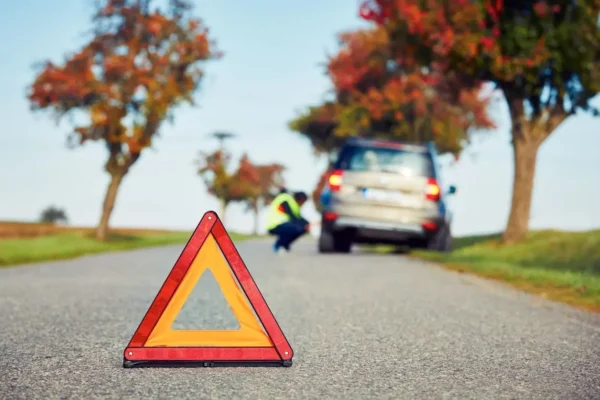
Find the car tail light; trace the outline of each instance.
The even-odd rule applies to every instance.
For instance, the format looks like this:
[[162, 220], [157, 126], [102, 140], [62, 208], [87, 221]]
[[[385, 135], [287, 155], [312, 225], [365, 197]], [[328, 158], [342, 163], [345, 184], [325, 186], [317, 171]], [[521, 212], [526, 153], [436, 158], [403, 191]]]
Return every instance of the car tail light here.
[[425, 194], [426, 199], [434, 201], [440, 201], [441, 189], [436, 180], [432, 178], [429, 178], [427, 182]]
[[341, 187], [342, 181], [342, 177], [343, 171], [341, 170], [334, 170], [329, 176], [328, 181], [328, 185], [331, 191], [339, 191]]
[[338, 217], [337, 213], [331, 212], [325, 212], [323, 215], [324, 220], [329, 221], [333, 221], [337, 219]]
[[435, 222], [427, 221], [429, 222], [424, 222], [422, 225], [423, 229], [427, 231], [435, 231], [437, 228], [438, 227], [436, 223]]

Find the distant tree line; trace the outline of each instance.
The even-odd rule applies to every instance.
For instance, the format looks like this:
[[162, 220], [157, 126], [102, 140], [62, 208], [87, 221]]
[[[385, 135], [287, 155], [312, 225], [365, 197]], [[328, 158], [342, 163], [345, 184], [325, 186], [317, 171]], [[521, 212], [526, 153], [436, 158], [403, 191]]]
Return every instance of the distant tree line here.
[[68, 218], [65, 210], [52, 205], [43, 210], [40, 215], [39, 221], [42, 223], [49, 223], [53, 224], [62, 223], [68, 223]]

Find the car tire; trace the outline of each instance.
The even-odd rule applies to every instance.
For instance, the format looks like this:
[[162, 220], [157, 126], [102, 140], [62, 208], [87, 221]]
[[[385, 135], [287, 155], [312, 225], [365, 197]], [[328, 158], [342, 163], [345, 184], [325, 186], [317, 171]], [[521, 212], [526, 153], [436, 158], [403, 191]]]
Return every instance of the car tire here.
[[332, 232], [326, 230], [322, 230], [319, 238], [318, 245], [318, 249], [319, 253], [350, 253], [352, 244], [350, 238], [346, 235], [342, 233], [339, 233], [336, 235]]
[[447, 253], [452, 251], [452, 236], [448, 225], [444, 225], [444, 227], [437, 232], [429, 241], [427, 244], [427, 249], [433, 251]]

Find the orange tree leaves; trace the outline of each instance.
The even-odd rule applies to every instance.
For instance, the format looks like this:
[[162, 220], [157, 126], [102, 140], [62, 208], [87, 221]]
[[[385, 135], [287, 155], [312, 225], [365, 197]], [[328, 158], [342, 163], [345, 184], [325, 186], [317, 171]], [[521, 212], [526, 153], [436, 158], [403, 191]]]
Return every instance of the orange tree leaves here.
[[521, 1], [512, 0], [369, 0], [361, 6], [361, 15], [383, 29], [399, 43], [411, 43], [412, 53], [421, 65], [438, 65], [442, 71], [461, 75], [472, 82], [485, 80], [495, 82], [511, 103], [514, 99], [527, 102], [533, 118], [546, 112], [571, 114], [578, 109], [590, 109], [589, 100], [600, 91], [600, 30], [598, 26], [598, 16], [600, 12], [600, 0], [583, 0], [576, 2], [553, 0]]
[[243, 155], [238, 168], [232, 178], [235, 193], [234, 200], [245, 202], [249, 210], [258, 213], [263, 204], [269, 204], [276, 194], [278, 188], [285, 184], [283, 177], [284, 166], [276, 163], [260, 165], [251, 163], [247, 155]]
[[396, 44], [383, 28], [376, 28], [340, 34], [341, 49], [328, 62], [328, 74], [335, 89], [336, 99], [312, 108], [289, 124], [290, 128], [309, 138], [317, 152], [328, 152], [340, 146], [346, 136], [395, 138], [414, 143], [434, 141], [442, 152], [459, 153], [466, 139], [469, 128], [474, 127], [488, 128], [494, 126], [486, 111], [488, 101], [480, 96], [480, 85], [467, 85], [458, 74], [441, 74], [436, 65], [426, 70], [419, 68], [409, 50], [398, 56], [395, 52]]
[[254, 188], [250, 197], [251, 204], [261, 201], [265, 204], [269, 204], [277, 194], [279, 189], [285, 185], [285, 181], [283, 177], [283, 173], [286, 167], [278, 163], [273, 163], [271, 164], [258, 165], [256, 166], [259, 176], [259, 183]]
[[255, 165], [252, 164], [247, 154], [243, 154], [239, 161], [237, 170], [232, 174], [230, 182], [231, 185], [230, 190], [230, 195], [232, 200], [243, 201], [249, 198], [255, 189], [260, 183], [260, 177], [259, 172]]
[[283, 177], [284, 166], [276, 163], [262, 165], [252, 163], [245, 153], [241, 158], [237, 169], [231, 178], [232, 186], [232, 199], [235, 201], [242, 201], [247, 203], [249, 209], [257, 211], [260, 206], [261, 201], [267, 204], [270, 202], [278, 187], [283, 186], [284, 182]]
[[379, 87], [385, 83], [386, 77], [386, 65], [389, 53], [387, 49], [389, 41], [384, 30], [374, 29], [376, 30], [361, 30], [341, 33], [338, 38], [341, 47], [338, 53], [329, 59], [328, 72], [338, 96], [344, 97], [355, 91], [364, 92], [373, 87]]
[[229, 167], [231, 159], [231, 155], [223, 151], [218, 150], [212, 153], [200, 152], [200, 157], [198, 161], [199, 166], [198, 173], [203, 180], [209, 193], [212, 195], [225, 202], [229, 202], [234, 199], [233, 186], [233, 178], [234, 174], [229, 171]]
[[327, 102], [322, 105], [318, 106], [309, 107], [308, 110], [297, 118], [289, 122], [288, 126], [292, 130], [300, 133], [309, 139], [316, 154], [328, 152], [335, 148], [339, 147], [343, 142], [344, 138], [333, 134], [337, 125], [337, 114], [340, 106], [334, 102]]
[[172, 116], [172, 108], [182, 102], [193, 103], [193, 95], [203, 75], [199, 63], [219, 56], [208, 38], [207, 30], [200, 21], [187, 16], [188, 4], [184, 1], [171, 1], [169, 10], [148, 12], [151, 1], [108, 0], [94, 15], [95, 34], [90, 42], [60, 65], [48, 61], [31, 86], [28, 96], [33, 110], [48, 109], [55, 111], [58, 117], [80, 110], [87, 116], [88, 123], [75, 127], [74, 132], [80, 144], [90, 140], [101, 140], [107, 143], [110, 153], [107, 169], [111, 172], [121, 169], [122, 174], [138, 157], [142, 149], [150, 145], [162, 122]]
[[269, 202], [277, 188], [284, 183], [282, 175], [284, 168], [281, 164], [271, 164], [259, 165], [252, 163], [247, 154], [242, 155], [235, 170], [230, 171], [231, 156], [223, 151], [219, 150], [212, 153], [201, 153], [199, 162], [200, 166], [198, 172], [204, 181], [209, 193], [216, 197], [226, 204], [233, 202], [245, 202], [249, 208], [256, 211], [260, 206], [260, 201]]

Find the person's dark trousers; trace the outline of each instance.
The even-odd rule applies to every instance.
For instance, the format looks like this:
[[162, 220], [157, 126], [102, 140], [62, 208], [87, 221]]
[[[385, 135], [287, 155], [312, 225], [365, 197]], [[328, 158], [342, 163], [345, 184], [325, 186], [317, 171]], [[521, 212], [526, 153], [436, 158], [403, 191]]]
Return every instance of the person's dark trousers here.
[[276, 251], [280, 246], [289, 251], [291, 244], [299, 238], [306, 233], [305, 224], [303, 221], [290, 221], [281, 224], [270, 230], [269, 233], [278, 237], [274, 245]]

